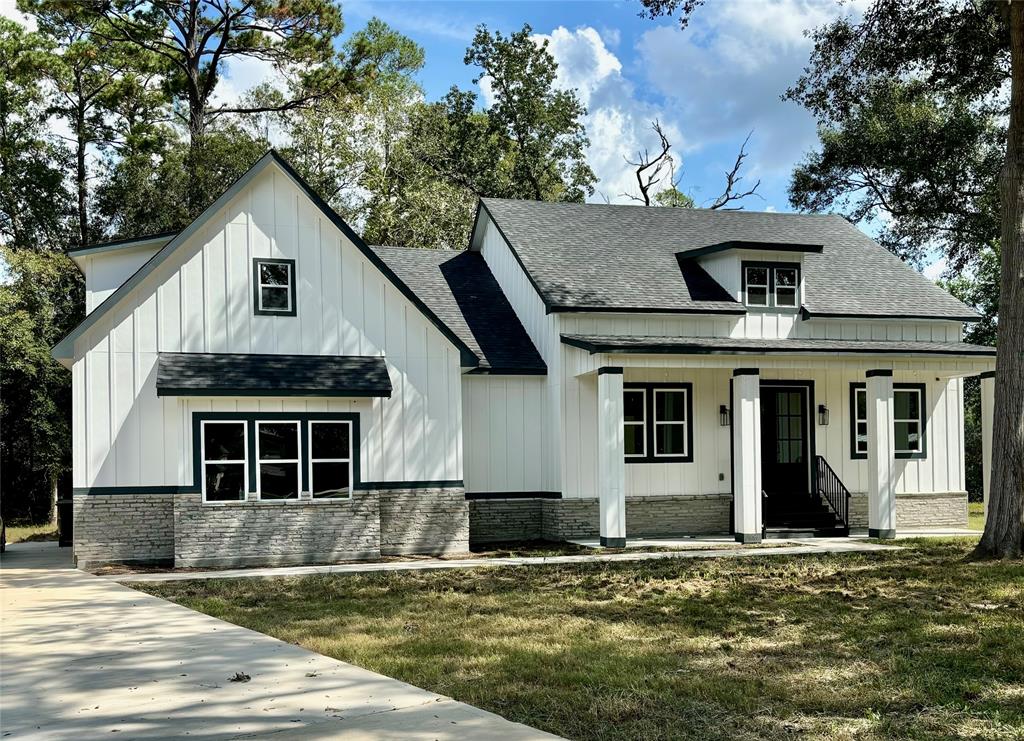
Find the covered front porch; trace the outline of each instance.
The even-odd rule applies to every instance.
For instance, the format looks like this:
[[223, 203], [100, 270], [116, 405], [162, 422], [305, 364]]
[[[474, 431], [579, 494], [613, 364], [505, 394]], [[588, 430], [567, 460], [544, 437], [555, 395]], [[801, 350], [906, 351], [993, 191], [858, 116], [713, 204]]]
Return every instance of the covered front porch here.
[[[567, 470], [581, 472], [566, 488], [569, 498], [597, 490], [601, 545], [623, 547], [638, 509], [652, 501], [671, 498], [678, 506], [713, 495], [730, 498], [729, 533], [740, 543], [758, 542], [768, 534], [780, 537], [843, 535], [853, 531], [880, 538], [895, 538], [898, 529], [966, 526], [965, 467], [963, 437], [963, 378], [988, 373], [994, 364], [992, 349], [958, 345], [931, 351], [895, 353], [868, 347], [817, 352], [802, 345], [772, 349], [701, 352], [673, 345], [673, 338], [637, 346], [634, 338], [602, 338], [601, 342], [563, 339], [570, 370], [565, 379], [568, 405], [578, 404], [579, 427], [566, 426], [565, 438], [580, 437], [576, 451], [567, 445]], [[986, 426], [991, 426], [991, 382], [982, 382]], [[594, 455], [594, 481], [586, 481], [587, 460]], [[664, 535], [673, 534], [675, 518], [666, 515]], [[990, 456], [990, 438], [985, 437], [985, 458]], [[653, 534], [647, 521], [643, 535]]]

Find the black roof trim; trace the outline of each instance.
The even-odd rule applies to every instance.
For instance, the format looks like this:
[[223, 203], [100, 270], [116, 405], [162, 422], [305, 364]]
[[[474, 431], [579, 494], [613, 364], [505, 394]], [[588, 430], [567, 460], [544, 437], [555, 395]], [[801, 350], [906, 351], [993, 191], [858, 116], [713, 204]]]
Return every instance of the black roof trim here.
[[824, 244], [778, 243], [755, 241], [741, 241], [733, 240], [690, 250], [682, 250], [676, 254], [678, 258], [694, 258], [729, 250], [750, 250], [784, 252], [806, 252], [821, 253], [824, 248]]
[[890, 320], [894, 319], [915, 320], [956, 321], [973, 323], [981, 320], [981, 316], [946, 316], [903, 314], [864, 314], [837, 312], [824, 312], [812, 311], [803, 306], [800, 311], [802, 319], [806, 320], [816, 318], [834, 318]]
[[101, 242], [91, 243], [92, 244], [68, 247], [66, 251], [68, 255], [73, 256], [79, 253], [87, 252], [91, 252], [95, 250], [105, 250], [114, 248], [127, 247], [132, 245], [172, 238], [177, 234], [179, 230], [170, 231], [141, 235], [135, 237], [123, 238]]
[[600, 307], [553, 305], [549, 307], [547, 313], [625, 313], [648, 314], [689, 314], [706, 315], [710, 314], [719, 315], [744, 315], [748, 312], [743, 306], [737, 303], [737, 308], [712, 308], [696, 306], [692, 308], [613, 307]]
[[996, 348], [962, 343], [911, 342], [808, 339], [778, 339], [742, 340], [712, 337], [620, 337], [568, 335], [562, 334], [561, 343], [595, 354], [748, 355], [795, 354], [866, 354], [939, 355], [992, 357], [996, 356]]
[[379, 356], [341, 356], [211, 353], [162, 353], [158, 355], [156, 387], [158, 396], [236, 396], [373, 397], [391, 397], [392, 388], [385, 360]]

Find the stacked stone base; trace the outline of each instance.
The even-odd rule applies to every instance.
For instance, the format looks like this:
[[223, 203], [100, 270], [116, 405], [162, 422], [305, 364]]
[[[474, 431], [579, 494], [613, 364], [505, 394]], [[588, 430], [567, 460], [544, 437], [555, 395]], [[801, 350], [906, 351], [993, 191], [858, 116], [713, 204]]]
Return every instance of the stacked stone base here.
[[[599, 537], [599, 503], [596, 498], [580, 499], [504, 499], [491, 498], [470, 501], [470, 542], [478, 543], [540, 539], [557, 541]], [[711, 495], [626, 497], [626, 531], [628, 537], [642, 537], [728, 533], [730, 528], [732, 499], [730, 494], [709, 494]]]
[[354, 491], [351, 500], [301, 500], [203, 503], [199, 493], [155, 494], [75, 495], [74, 553], [77, 566], [87, 569], [109, 564], [148, 565], [173, 565], [179, 567], [223, 567], [297, 565], [371, 559], [394, 554], [436, 554], [467, 551], [469, 543], [469, 508], [462, 487]]
[[[902, 529], [953, 528], [966, 528], [968, 520], [968, 498], [966, 492], [925, 492], [896, 494], [896, 523], [897, 533]], [[868, 528], [868, 501], [866, 492], [851, 493], [850, 509], [851, 529], [863, 530]]]

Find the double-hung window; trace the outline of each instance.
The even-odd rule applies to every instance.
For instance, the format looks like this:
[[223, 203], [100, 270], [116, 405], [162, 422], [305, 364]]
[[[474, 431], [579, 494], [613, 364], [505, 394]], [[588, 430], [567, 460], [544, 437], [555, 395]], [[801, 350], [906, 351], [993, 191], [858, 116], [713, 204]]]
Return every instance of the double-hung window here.
[[351, 472], [352, 456], [351, 423], [330, 421], [309, 421], [310, 452], [309, 457], [309, 476], [311, 493], [314, 499], [327, 498], [346, 498], [351, 496]]
[[653, 383], [649, 384], [628, 383], [624, 389], [625, 460], [632, 463], [691, 462], [693, 458], [692, 445], [692, 384]]
[[248, 453], [247, 446], [246, 422], [241, 421], [203, 421], [201, 427], [201, 433], [202, 491], [204, 501], [216, 502], [221, 501], [237, 501], [245, 499], [248, 481], [247, 462]]
[[[893, 396], [894, 448], [895, 457], [905, 459], [922, 458], [926, 457], [925, 438], [925, 384], [894, 384]], [[865, 384], [857, 383], [851, 385], [851, 457], [856, 458], [866, 458], [868, 449], [867, 410], [867, 396]]]
[[257, 315], [279, 315], [292, 316], [296, 315], [295, 298], [295, 261], [288, 259], [255, 258], [253, 262], [254, 300], [254, 310]]
[[743, 271], [743, 285], [744, 301], [747, 306], [768, 308], [797, 309], [800, 304], [799, 292], [800, 276], [799, 264], [789, 263], [760, 263], [744, 262], [742, 267]]
[[300, 461], [300, 423], [296, 421], [256, 421], [257, 458], [257, 491], [260, 499], [271, 500], [298, 499], [301, 488]]

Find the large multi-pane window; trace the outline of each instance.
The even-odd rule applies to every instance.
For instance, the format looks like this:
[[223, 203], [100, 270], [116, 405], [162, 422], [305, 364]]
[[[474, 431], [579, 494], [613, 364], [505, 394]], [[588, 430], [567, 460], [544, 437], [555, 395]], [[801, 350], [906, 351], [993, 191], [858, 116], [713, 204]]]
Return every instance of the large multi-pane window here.
[[246, 500], [349, 499], [356, 479], [355, 457], [357, 428], [353, 419], [338, 419], [326, 414], [274, 415], [264, 418], [247, 414], [245, 419], [222, 419], [223, 414], [214, 414], [218, 418], [197, 420], [199, 448], [196, 462], [197, 484], [206, 502], [242, 501]]
[[744, 262], [743, 267], [743, 286], [744, 302], [747, 306], [768, 308], [797, 309], [800, 305], [799, 289], [800, 279], [799, 265], [792, 263], [756, 263]]
[[[894, 450], [896, 458], [922, 458], [926, 455], [925, 442], [925, 388], [923, 384], [894, 384], [893, 396]], [[867, 410], [867, 396], [865, 384], [856, 383], [851, 386], [851, 454], [853, 458], [866, 458], [868, 449]]]
[[692, 462], [692, 384], [647, 384], [629, 383], [624, 388], [624, 417], [625, 457], [627, 462]]
[[206, 502], [245, 500], [247, 487], [247, 445], [246, 424], [242, 421], [203, 421], [201, 428], [201, 449], [200, 454], [202, 463], [201, 482], [203, 497]]

